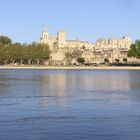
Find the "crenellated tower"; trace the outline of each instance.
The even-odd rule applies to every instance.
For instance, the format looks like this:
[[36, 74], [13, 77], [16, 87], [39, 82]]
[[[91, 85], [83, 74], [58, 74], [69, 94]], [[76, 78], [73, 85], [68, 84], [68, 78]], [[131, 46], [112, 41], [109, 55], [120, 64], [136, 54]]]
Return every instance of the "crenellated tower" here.
[[65, 48], [66, 42], [66, 34], [64, 30], [59, 30], [57, 33], [57, 38], [58, 48], [61, 49]]

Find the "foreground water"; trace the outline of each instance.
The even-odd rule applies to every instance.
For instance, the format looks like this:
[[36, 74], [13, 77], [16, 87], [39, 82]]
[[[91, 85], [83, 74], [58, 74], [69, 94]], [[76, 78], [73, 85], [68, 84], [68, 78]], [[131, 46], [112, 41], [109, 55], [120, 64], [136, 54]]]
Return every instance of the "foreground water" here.
[[76, 140], [80, 139], [86, 140], [140, 140], [140, 71], [132, 70], [0, 70], [0, 140]]

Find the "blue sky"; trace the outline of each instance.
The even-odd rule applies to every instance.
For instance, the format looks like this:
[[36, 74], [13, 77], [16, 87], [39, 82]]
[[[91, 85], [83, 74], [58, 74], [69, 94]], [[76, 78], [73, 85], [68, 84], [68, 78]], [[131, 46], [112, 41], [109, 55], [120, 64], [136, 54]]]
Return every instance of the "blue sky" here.
[[71, 39], [80, 38], [78, 39], [94, 42], [100, 37], [114, 37], [118, 38], [124, 36], [122, 35], [127, 35], [131, 36], [133, 40], [140, 38], [140, 10], [139, 6], [140, 4], [140, 0], [0, 0], [0, 35], [6, 35], [12, 38], [14, 42], [25, 42], [29, 43], [33, 41], [37, 41], [38, 43], [42, 31], [44, 22], [46, 22], [48, 31], [51, 36], [55, 35], [58, 29], [64, 29], [67, 34], [67, 39]]

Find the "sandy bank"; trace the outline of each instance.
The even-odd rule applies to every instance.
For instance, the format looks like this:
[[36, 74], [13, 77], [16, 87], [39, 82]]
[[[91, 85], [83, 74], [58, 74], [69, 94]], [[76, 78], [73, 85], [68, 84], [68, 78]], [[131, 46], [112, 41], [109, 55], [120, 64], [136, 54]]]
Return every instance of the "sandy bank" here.
[[122, 66], [124, 67], [120, 66], [108, 66], [110, 67], [106, 66], [101, 66], [97, 67], [89, 66], [76, 66], [70, 67], [69, 65], [69, 67], [53, 66], [0, 66], [0, 69], [34, 69], [43, 70], [41, 69], [48, 70], [140, 70], [140, 67], [134, 67]]

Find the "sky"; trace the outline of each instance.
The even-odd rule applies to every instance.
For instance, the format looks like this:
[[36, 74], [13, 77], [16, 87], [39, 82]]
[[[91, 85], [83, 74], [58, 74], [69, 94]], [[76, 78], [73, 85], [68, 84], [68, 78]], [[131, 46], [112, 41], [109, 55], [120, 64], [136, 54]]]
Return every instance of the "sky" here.
[[131, 36], [133, 41], [136, 39], [140, 39], [140, 10], [139, 6], [140, 4], [140, 0], [0, 0], [0, 35], [9, 36], [14, 42], [29, 43], [34, 41], [39, 42], [40, 37], [43, 30], [44, 22], [47, 26], [47, 30], [50, 36], [55, 36], [58, 29], [63, 29], [66, 31], [67, 39], [74, 39], [78, 38], [83, 41], [95, 42], [98, 38], [103, 37], [110, 38], [108, 37], [116, 38], [120, 38], [125, 35]]

